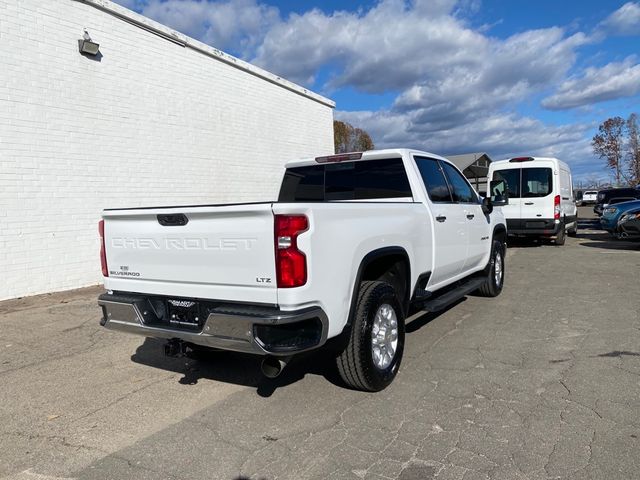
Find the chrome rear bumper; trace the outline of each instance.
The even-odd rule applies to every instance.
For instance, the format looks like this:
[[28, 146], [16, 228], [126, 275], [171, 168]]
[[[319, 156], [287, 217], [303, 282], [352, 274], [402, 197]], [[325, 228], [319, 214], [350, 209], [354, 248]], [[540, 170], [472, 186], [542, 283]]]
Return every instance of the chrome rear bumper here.
[[321, 308], [314, 307], [293, 311], [282, 311], [275, 307], [259, 307], [236, 304], [221, 304], [211, 309], [201, 329], [189, 330], [162, 325], [163, 320], [159, 318], [147, 296], [127, 293], [102, 294], [97, 301], [104, 315], [100, 323], [106, 328], [161, 339], [178, 339], [198, 345], [214, 348], [263, 355], [289, 355], [316, 348], [324, 344], [327, 340], [328, 324], [327, 316]]

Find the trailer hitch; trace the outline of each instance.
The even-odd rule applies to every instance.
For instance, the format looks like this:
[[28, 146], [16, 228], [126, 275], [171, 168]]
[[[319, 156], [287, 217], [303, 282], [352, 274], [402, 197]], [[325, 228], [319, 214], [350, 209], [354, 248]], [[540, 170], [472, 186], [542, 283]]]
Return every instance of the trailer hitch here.
[[164, 346], [164, 352], [165, 356], [179, 358], [184, 356], [188, 353], [189, 349], [187, 343], [180, 339], [175, 338], [168, 341]]

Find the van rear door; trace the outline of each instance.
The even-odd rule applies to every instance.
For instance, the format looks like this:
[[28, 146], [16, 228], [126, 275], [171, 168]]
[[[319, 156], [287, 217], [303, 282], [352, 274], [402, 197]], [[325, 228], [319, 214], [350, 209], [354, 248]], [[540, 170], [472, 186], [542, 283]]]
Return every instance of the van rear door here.
[[549, 162], [538, 162], [534, 166], [522, 165], [521, 176], [521, 217], [523, 220], [554, 219], [554, 196], [555, 186], [559, 180], [558, 171], [554, 171], [553, 164]]
[[520, 164], [505, 163], [505, 165], [493, 172], [493, 176], [491, 180], [503, 180], [506, 182], [508, 190], [509, 200], [508, 204], [501, 207], [503, 214], [507, 220], [512, 220], [508, 223], [514, 228], [519, 228], [519, 225], [514, 225], [514, 221], [518, 221], [521, 217], [520, 178], [521, 171]]

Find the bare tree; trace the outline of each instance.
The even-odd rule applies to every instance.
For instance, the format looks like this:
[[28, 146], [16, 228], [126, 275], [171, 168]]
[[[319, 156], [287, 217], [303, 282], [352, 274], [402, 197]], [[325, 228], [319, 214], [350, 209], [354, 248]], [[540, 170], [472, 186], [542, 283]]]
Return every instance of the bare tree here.
[[342, 153], [356, 151], [362, 151], [371, 150], [375, 148], [374, 144], [369, 134], [364, 130], [359, 128], [355, 128], [347, 122], [338, 121], [334, 121], [334, 139], [335, 153]]
[[601, 183], [600, 179], [596, 177], [591, 176], [586, 178], [585, 183], [585, 188], [591, 188], [598, 189]]
[[632, 113], [627, 119], [625, 127], [625, 131], [627, 139], [626, 150], [626, 154], [628, 165], [628, 169], [630, 177], [630, 183], [635, 185], [640, 184], [640, 133], [638, 123], [638, 116], [636, 113]]
[[606, 120], [599, 126], [599, 133], [594, 136], [592, 140], [592, 147], [595, 154], [602, 158], [606, 159], [608, 167], [614, 171], [617, 185], [620, 185], [624, 174], [624, 170], [622, 165], [623, 155], [623, 128], [626, 122], [621, 117], [617, 116]]

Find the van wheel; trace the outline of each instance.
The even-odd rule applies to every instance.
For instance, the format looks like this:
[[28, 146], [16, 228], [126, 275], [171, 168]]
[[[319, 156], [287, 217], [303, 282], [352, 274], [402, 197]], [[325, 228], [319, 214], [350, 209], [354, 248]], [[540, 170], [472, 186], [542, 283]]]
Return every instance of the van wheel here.
[[557, 235], [555, 241], [555, 245], [558, 246], [562, 246], [565, 244], [566, 236], [565, 224], [561, 222], [560, 230]]
[[567, 235], [573, 238], [577, 237], [578, 231], [578, 222], [576, 218], [575, 225], [575, 226], [567, 231]]
[[485, 282], [476, 292], [478, 295], [486, 297], [497, 297], [501, 292], [503, 287], [504, 281], [505, 253], [505, 244], [498, 240], [494, 240], [492, 246], [491, 255], [487, 269], [487, 276]]
[[338, 371], [342, 379], [349, 387], [360, 390], [373, 392], [383, 390], [392, 382], [398, 371], [403, 356], [405, 329], [403, 312], [394, 289], [389, 283], [377, 281], [364, 281], [360, 285], [355, 313], [347, 345], [336, 359]]

